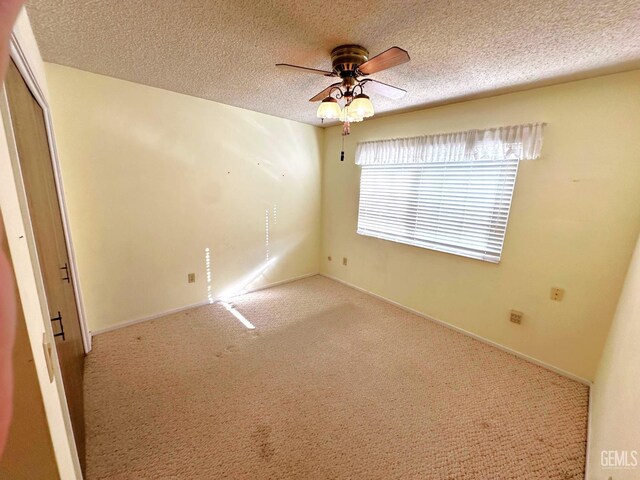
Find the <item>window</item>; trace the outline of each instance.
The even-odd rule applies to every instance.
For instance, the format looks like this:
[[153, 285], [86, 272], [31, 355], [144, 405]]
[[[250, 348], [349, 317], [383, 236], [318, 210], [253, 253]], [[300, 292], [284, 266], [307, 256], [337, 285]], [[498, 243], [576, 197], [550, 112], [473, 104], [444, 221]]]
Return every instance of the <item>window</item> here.
[[362, 168], [358, 226], [358, 233], [393, 241], [494, 262], [499, 262], [517, 172], [518, 160], [513, 160], [506, 162], [473, 162], [435, 163], [420, 165], [395, 165], [367, 166]]
[[542, 123], [482, 131], [461, 132], [453, 134], [363, 143], [358, 145], [357, 161], [362, 167], [358, 222], [357, 232], [360, 234], [496, 263], [500, 261], [510, 207], [520, 159], [538, 158], [542, 142]]

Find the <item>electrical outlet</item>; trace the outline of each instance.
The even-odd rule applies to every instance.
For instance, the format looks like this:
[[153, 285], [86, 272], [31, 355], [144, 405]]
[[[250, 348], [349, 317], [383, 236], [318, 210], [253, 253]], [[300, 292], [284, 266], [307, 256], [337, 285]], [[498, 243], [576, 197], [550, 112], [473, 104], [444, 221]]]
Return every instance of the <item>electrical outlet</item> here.
[[342, 262], [345, 267], [347, 264], [347, 257], [343, 257], [343, 261]]
[[523, 313], [519, 311], [513, 310], [511, 310], [510, 315], [510, 320], [512, 323], [521, 324], [523, 316]]
[[332, 261], [332, 257], [330, 256], [327, 257], [328, 261]]
[[189, 273], [188, 276], [188, 283], [195, 283], [195, 273]]
[[551, 300], [558, 301], [562, 301], [564, 294], [564, 290], [560, 288], [556, 287], [552, 287], [551, 290], [550, 296]]

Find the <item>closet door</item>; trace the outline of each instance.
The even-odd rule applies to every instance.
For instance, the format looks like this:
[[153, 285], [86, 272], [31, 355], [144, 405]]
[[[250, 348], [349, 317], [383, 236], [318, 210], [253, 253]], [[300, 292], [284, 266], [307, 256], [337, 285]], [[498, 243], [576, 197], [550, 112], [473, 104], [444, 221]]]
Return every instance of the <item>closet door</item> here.
[[83, 403], [83, 385], [84, 351], [76, 299], [70, 276], [69, 260], [53, 167], [51, 160], [43, 111], [33, 96], [15, 64], [11, 62], [5, 84], [11, 119], [35, 240], [39, 264], [43, 279], [61, 371], [76, 444], [81, 464], [84, 471], [85, 445]]
[[[17, 300], [16, 317], [16, 331], [13, 355], [13, 372], [14, 376], [13, 409], [10, 429], [5, 450], [0, 457], [0, 479], [26, 480], [37, 479], [59, 480], [58, 470], [37, 375], [23, 311], [17, 286], [13, 280], [13, 289]], [[0, 231], [0, 247], [13, 269], [12, 260], [4, 232]], [[0, 230], [2, 229], [2, 215], [0, 211]]]

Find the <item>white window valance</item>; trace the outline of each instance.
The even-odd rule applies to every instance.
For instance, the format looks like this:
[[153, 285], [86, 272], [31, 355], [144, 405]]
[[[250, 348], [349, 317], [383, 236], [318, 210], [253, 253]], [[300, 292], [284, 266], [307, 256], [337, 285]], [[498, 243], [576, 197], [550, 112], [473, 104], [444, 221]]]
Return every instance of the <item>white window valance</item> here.
[[505, 160], [530, 160], [539, 158], [543, 140], [543, 132], [544, 122], [511, 126], [413, 137], [363, 142], [358, 143], [356, 153], [356, 165], [420, 164], [424, 163], [447, 162], [496, 161]]

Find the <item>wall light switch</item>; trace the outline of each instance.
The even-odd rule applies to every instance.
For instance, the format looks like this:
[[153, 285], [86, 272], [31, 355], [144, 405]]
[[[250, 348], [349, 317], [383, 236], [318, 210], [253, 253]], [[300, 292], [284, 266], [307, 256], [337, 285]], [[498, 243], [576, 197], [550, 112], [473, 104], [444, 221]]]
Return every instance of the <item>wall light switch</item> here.
[[342, 262], [345, 267], [347, 264], [347, 257], [343, 257], [343, 261]]
[[189, 273], [188, 276], [188, 283], [195, 283], [195, 273]]
[[550, 296], [551, 300], [558, 301], [562, 301], [564, 294], [564, 290], [560, 288], [556, 287], [552, 287], [551, 290]]

